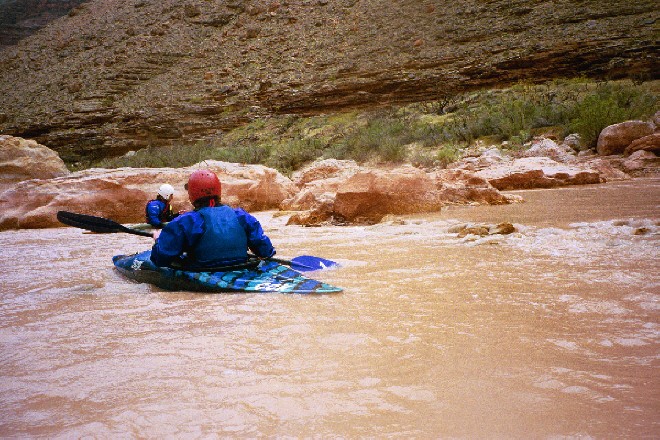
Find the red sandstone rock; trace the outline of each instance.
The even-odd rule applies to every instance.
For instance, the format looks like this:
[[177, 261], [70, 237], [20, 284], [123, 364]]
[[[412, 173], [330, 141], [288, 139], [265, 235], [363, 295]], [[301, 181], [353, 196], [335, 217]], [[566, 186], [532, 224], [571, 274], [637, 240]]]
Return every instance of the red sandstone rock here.
[[622, 154], [625, 150], [634, 140], [650, 135], [654, 132], [655, 126], [653, 122], [635, 121], [628, 121], [617, 124], [611, 125], [602, 130], [598, 138], [597, 145], [597, 151], [602, 156], [617, 154]]
[[622, 170], [623, 166], [623, 159], [616, 156], [600, 157], [596, 156], [592, 158], [588, 158], [581, 162], [581, 166], [597, 171], [603, 181], [617, 181], [630, 179], [631, 177]]
[[489, 183], [487, 179], [475, 175], [475, 174], [462, 170], [455, 170], [447, 169], [432, 173], [432, 177], [435, 181], [439, 197], [443, 204], [505, 204], [520, 201], [519, 197], [511, 195], [504, 195]]
[[283, 202], [280, 208], [284, 210], [293, 210], [297, 211], [318, 209], [321, 205], [326, 206], [331, 205], [334, 201], [335, 195], [340, 185], [350, 177], [362, 169], [354, 161], [329, 159], [315, 162], [302, 170], [293, 174], [292, 181], [301, 189], [298, 193]]
[[660, 158], [652, 152], [643, 150], [638, 150], [631, 154], [631, 156], [623, 162], [623, 169], [628, 173], [634, 176], [640, 176], [657, 174], [660, 167]]
[[486, 180], [464, 170], [442, 170], [429, 173], [408, 166], [385, 170], [363, 167], [356, 170], [353, 164], [346, 164], [351, 171], [342, 177], [332, 173], [333, 177], [327, 178], [323, 174], [319, 180], [307, 182], [296, 196], [283, 202], [281, 208], [287, 210], [301, 211], [291, 216], [287, 224], [312, 225], [332, 223], [376, 223], [387, 215], [437, 211], [445, 204], [505, 204], [522, 200], [519, 196], [502, 194]]
[[534, 141], [529, 149], [522, 153], [522, 157], [548, 157], [557, 162], [565, 163], [573, 161], [575, 158], [574, 150], [566, 144], [559, 145], [551, 139], [543, 138]]
[[292, 174], [292, 180], [297, 186], [301, 187], [310, 182], [339, 177], [347, 177], [356, 173], [360, 168], [355, 161], [349, 160], [325, 159], [313, 163]]
[[[579, 158], [570, 155], [570, 165], [559, 163], [546, 157], [531, 157], [513, 160], [492, 149], [481, 157], [497, 157], [496, 161], [479, 162], [479, 172], [474, 173], [464, 168], [475, 164], [465, 162], [463, 170], [459, 167], [426, 172], [411, 166], [384, 169], [359, 166], [354, 161], [327, 160], [319, 161], [294, 174], [293, 182], [274, 170], [263, 166], [207, 161], [192, 167], [179, 169], [91, 169], [50, 179], [34, 179], [11, 184], [10, 188], [0, 194], [0, 229], [61, 226], [54, 217], [59, 209], [107, 217], [123, 223], [143, 221], [144, 203], [153, 197], [160, 183], [168, 182], [176, 188], [174, 209], [191, 209], [183, 186], [192, 170], [202, 167], [210, 168], [217, 172], [223, 184], [223, 202], [235, 206], [239, 205], [249, 210], [277, 209], [296, 212], [290, 216], [288, 224], [310, 225], [379, 222], [384, 216], [436, 211], [446, 204], [501, 204], [521, 201], [521, 196], [502, 194], [500, 190], [555, 187], [564, 185], [598, 183], [606, 180], [627, 179], [629, 174], [640, 176], [658, 172], [658, 159], [652, 152], [638, 151], [628, 159], [618, 156]], [[554, 154], [558, 151], [553, 141], [529, 154]], [[35, 167], [33, 161], [24, 168]]]
[[208, 168], [217, 173], [222, 183], [223, 202], [235, 206], [239, 205], [248, 210], [276, 209], [284, 199], [291, 197], [297, 190], [290, 180], [274, 170], [260, 165], [241, 165], [215, 161], [206, 161], [201, 165], [178, 169], [126, 168], [113, 170], [91, 169], [52, 179], [23, 181], [0, 194], [0, 229], [33, 228], [62, 226], [56, 219], [56, 211], [63, 210], [105, 217], [120, 222], [144, 222], [144, 206], [149, 199], [153, 198], [159, 185], [166, 182], [172, 184], [176, 190], [174, 202], [175, 209], [191, 209], [183, 186], [192, 171], [202, 167]]
[[31, 179], [47, 179], [71, 174], [64, 163], [56, 152], [34, 141], [12, 136], [0, 135], [0, 191], [20, 181]]
[[334, 216], [352, 222], [372, 223], [377, 222], [387, 214], [405, 214], [436, 211], [440, 210], [441, 204], [436, 192], [435, 183], [431, 177], [422, 171], [411, 166], [388, 170], [367, 170], [356, 173], [340, 185], [337, 192], [334, 205]]
[[558, 163], [551, 159], [543, 157], [531, 157], [518, 159], [508, 163], [504, 163], [475, 173], [476, 176], [487, 179], [493, 186], [499, 190], [527, 189], [538, 188], [549, 188], [568, 185], [599, 183], [603, 181], [596, 170], [586, 169], [576, 165], [567, 165]]
[[287, 222], [287, 225], [320, 226], [318, 225], [328, 224], [334, 221], [333, 211], [334, 199], [318, 203], [311, 209], [294, 213]]
[[635, 140], [624, 150], [624, 155], [628, 156], [632, 154], [637, 151], [643, 150], [655, 153], [656, 155], [660, 153], [660, 132], [656, 132], [654, 133]]

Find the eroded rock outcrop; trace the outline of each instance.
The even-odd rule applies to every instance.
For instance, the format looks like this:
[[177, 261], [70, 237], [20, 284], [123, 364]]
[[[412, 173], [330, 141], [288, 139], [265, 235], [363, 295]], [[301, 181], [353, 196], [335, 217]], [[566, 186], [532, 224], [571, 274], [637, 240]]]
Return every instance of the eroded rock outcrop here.
[[466, 170], [441, 170], [428, 172], [409, 166], [382, 168], [359, 166], [351, 161], [340, 161], [331, 160], [316, 162], [302, 171], [294, 181], [298, 181], [301, 189], [297, 196], [283, 202], [282, 209], [299, 211], [290, 216], [289, 224], [304, 225], [358, 223], [375, 223], [389, 215], [396, 215], [438, 211], [442, 206], [450, 204], [503, 204], [520, 201], [520, 197], [502, 194], [487, 181]]
[[69, 171], [57, 153], [33, 140], [28, 140], [16, 137], [0, 135], [0, 192], [15, 183], [30, 179], [46, 179], [68, 175]]
[[354, 174], [339, 186], [336, 194], [333, 212], [339, 219], [354, 223], [374, 223], [380, 221], [386, 214], [406, 214], [437, 211], [441, 208], [442, 204], [435, 191], [436, 187], [434, 182], [429, 175], [418, 169], [409, 166], [390, 170], [365, 170]]
[[576, 166], [559, 163], [547, 157], [530, 157], [517, 159], [511, 162], [499, 164], [476, 173], [476, 175], [489, 181], [496, 189], [503, 190], [545, 188], [550, 188], [562, 186], [600, 183], [604, 181], [597, 171]]
[[598, 138], [597, 145], [597, 150], [600, 155], [604, 156], [618, 154], [623, 154], [626, 149], [633, 141], [653, 134], [655, 129], [655, 124], [651, 122], [639, 121], [628, 121], [617, 124], [614, 124], [607, 127], [602, 130]]
[[484, 204], [495, 205], [515, 203], [523, 200], [518, 196], [502, 193], [493, 186], [487, 179], [480, 177], [475, 174], [461, 170], [446, 169], [430, 173], [435, 182], [439, 198], [444, 205], [453, 204]]
[[275, 170], [259, 165], [243, 165], [214, 161], [206, 161], [202, 164], [180, 169], [129, 168], [111, 170], [103, 169], [91, 169], [51, 179], [36, 179], [20, 182], [0, 194], [0, 229], [39, 228], [61, 226], [56, 217], [57, 210], [65, 210], [110, 218], [119, 222], [144, 222], [144, 208], [147, 201], [154, 197], [158, 186], [165, 182], [172, 184], [176, 189], [174, 208], [186, 210], [191, 208], [183, 186], [192, 171], [201, 167], [208, 168], [217, 173], [222, 183], [222, 202], [235, 206], [239, 205], [248, 210], [276, 209], [284, 199], [291, 197], [298, 190], [292, 182]]
[[[515, 154], [529, 157], [514, 157], [493, 147], [484, 149], [481, 156], [471, 155], [448, 169], [422, 170], [409, 165], [399, 166], [374, 166], [360, 165], [355, 162], [331, 159], [314, 162], [288, 179], [275, 170], [263, 166], [207, 161], [192, 167], [176, 169], [133, 168], [115, 169], [90, 169], [53, 178], [30, 179], [10, 184], [9, 188], [0, 194], [0, 229], [33, 228], [59, 226], [55, 216], [58, 209], [112, 218], [120, 222], [141, 222], [146, 201], [153, 197], [158, 186], [165, 181], [172, 184], [178, 192], [175, 198], [175, 209], [190, 209], [183, 186], [192, 170], [203, 166], [217, 172], [223, 184], [223, 202], [235, 206], [239, 205], [251, 211], [277, 209], [290, 216], [287, 224], [305, 225], [336, 224], [373, 224], [388, 216], [438, 211], [447, 204], [503, 204], [521, 202], [521, 196], [501, 192], [505, 190], [540, 188], [599, 183], [604, 181], [628, 179], [632, 176], [657, 176], [660, 172], [660, 159], [651, 151], [639, 150], [628, 156], [583, 156], [575, 154], [575, 150], [548, 139], [536, 139], [527, 151]], [[23, 163], [23, 175], [33, 168], [37, 155]]]
[[576, 155], [576, 150], [566, 143], [557, 144], [554, 140], [542, 138], [532, 143], [532, 146], [520, 154], [524, 157], [547, 157], [557, 162], [564, 163], [574, 162]]
[[634, 140], [626, 147], [624, 151], [624, 155], [628, 156], [638, 151], [646, 151], [651, 152], [657, 155], [660, 153], [660, 131], [656, 131], [655, 133]]
[[660, 158], [652, 152], [643, 150], [638, 150], [632, 154], [622, 162], [621, 166], [627, 173], [633, 176], [640, 177], [648, 175], [657, 175], [660, 170]]
[[85, 3], [37, 33], [4, 50], [0, 62], [0, 133], [32, 138], [59, 152], [66, 162], [112, 156], [150, 146], [193, 143], [201, 139], [211, 140], [221, 132], [267, 114], [320, 114], [350, 108], [441, 99], [470, 90], [509, 85], [521, 80], [542, 81], [560, 77], [583, 76], [597, 78], [657, 78], [657, 1], [647, 0], [558, 0], [551, 2], [495, 0], [490, 1], [460, 0], [439, 6], [439, 2], [412, 0], [381, 1], [371, 0], [337, 0], [331, 1], [195, 0], [125, 1], [99, 0]]

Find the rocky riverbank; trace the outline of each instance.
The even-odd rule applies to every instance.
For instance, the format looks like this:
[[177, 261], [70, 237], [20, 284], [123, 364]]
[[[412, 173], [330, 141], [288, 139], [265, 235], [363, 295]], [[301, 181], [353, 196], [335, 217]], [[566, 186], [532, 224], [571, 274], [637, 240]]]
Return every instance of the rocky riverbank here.
[[521, 197], [503, 192], [508, 190], [556, 187], [598, 183], [660, 174], [660, 161], [657, 156], [660, 149], [657, 116], [653, 122], [629, 121], [608, 127], [601, 134], [596, 151], [578, 152], [572, 148], [570, 136], [561, 141], [545, 137], [537, 138], [524, 150], [511, 154], [495, 146], [475, 147], [465, 153], [462, 159], [442, 169], [422, 169], [407, 165], [368, 165], [331, 159], [317, 161], [287, 177], [274, 169], [259, 165], [248, 165], [208, 160], [187, 168], [147, 168], [91, 169], [70, 173], [57, 154], [35, 141], [0, 135], [0, 230], [62, 226], [55, 217], [59, 209], [112, 218], [120, 222], [142, 222], [145, 202], [154, 197], [158, 185], [167, 181], [176, 188], [175, 207], [184, 210], [191, 208], [183, 187], [191, 171], [200, 167], [210, 168], [220, 176], [223, 186], [223, 202], [235, 206], [239, 205], [250, 211], [277, 210], [289, 217], [288, 223], [301, 225], [378, 223], [385, 216], [439, 211], [444, 206], [454, 204], [505, 204], [522, 202]]

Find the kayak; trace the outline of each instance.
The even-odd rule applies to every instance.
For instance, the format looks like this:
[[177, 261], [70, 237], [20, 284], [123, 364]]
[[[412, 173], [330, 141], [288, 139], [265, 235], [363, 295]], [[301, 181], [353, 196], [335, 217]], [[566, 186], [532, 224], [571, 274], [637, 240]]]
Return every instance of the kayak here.
[[140, 253], [129, 255], [117, 255], [113, 257], [114, 266], [120, 273], [130, 279], [143, 283], [149, 283], [166, 290], [183, 291], [192, 291], [212, 293], [228, 293], [235, 292], [316, 294], [337, 293], [343, 289], [312, 279], [308, 278], [287, 266], [268, 260], [259, 262], [257, 266], [234, 269], [229, 268], [211, 272], [197, 272], [165, 267], [158, 267], [150, 261], [151, 249]]

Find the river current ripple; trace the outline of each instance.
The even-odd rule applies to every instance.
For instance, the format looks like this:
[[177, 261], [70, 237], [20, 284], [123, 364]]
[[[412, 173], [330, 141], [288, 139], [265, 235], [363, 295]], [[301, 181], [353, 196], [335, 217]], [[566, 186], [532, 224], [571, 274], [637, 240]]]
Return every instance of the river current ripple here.
[[[303, 228], [285, 225], [286, 218], [270, 212], [256, 214], [282, 257], [310, 254], [338, 261], [342, 267], [313, 273], [314, 278], [345, 288], [342, 294], [319, 296], [272, 294], [201, 294], [167, 291], [123, 279], [112, 267], [112, 255], [147, 250], [151, 240], [126, 234], [85, 234], [73, 228], [0, 232], [0, 438], [193, 438], [242, 437], [349, 438], [659, 438], [659, 298], [660, 180], [653, 178], [591, 186], [518, 192], [527, 202], [515, 205], [446, 208], [441, 213], [393, 218], [373, 226]], [[518, 231], [509, 235], [458, 238], [450, 229], [467, 221], [494, 224], [511, 221]]]

